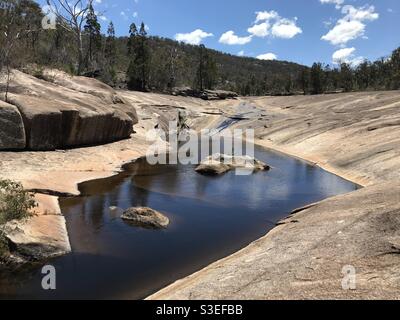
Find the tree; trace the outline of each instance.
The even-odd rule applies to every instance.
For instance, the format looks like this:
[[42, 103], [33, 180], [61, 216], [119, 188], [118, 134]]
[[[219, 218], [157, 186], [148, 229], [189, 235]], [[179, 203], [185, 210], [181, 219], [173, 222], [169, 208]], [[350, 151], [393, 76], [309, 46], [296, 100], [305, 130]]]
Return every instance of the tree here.
[[116, 52], [117, 48], [115, 35], [115, 31], [114, 27], [113, 22], [110, 22], [107, 31], [107, 37], [105, 42], [104, 55], [105, 62], [103, 74], [103, 81], [111, 85], [115, 84], [116, 76], [116, 71], [115, 67], [116, 61]]
[[116, 62], [116, 46], [115, 31], [113, 22], [111, 21], [108, 27], [107, 32], [107, 36], [105, 46], [105, 58], [108, 64], [114, 66]]
[[127, 72], [127, 79], [128, 77], [127, 84], [129, 89], [132, 90], [136, 90], [139, 86], [137, 78], [137, 73], [138, 73], [135, 62], [136, 55], [137, 49], [138, 36], [138, 32], [135, 22], [130, 25], [129, 33], [129, 37], [127, 45], [127, 49], [130, 60], [129, 65]]
[[292, 77], [289, 75], [285, 81], [285, 93], [287, 94], [291, 94], [293, 91], [294, 87]]
[[205, 69], [205, 73], [204, 84], [206, 89], [213, 89], [217, 81], [217, 73], [218, 75], [217, 65], [214, 58], [209, 54], [207, 54], [206, 57]]
[[38, 6], [33, 4], [16, 0], [9, 0], [3, 4], [0, 11], [0, 28], [1, 32], [0, 43], [0, 73], [5, 68], [5, 75], [6, 79], [5, 83], [4, 96], [5, 101], [8, 101], [11, 73], [12, 68], [18, 66], [18, 59], [23, 56], [22, 60], [28, 60], [29, 56], [24, 56], [28, 51], [29, 50], [18, 50], [18, 44], [31, 33], [36, 32], [40, 29], [33, 24], [32, 13], [36, 10], [37, 13]]
[[353, 90], [353, 72], [351, 69], [350, 65], [346, 63], [342, 63], [341, 65], [340, 72], [340, 84], [342, 88], [343, 88], [345, 92], [349, 92]]
[[130, 24], [129, 35], [128, 44], [127, 42], [128, 55], [134, 55], [135, 53], [138, 35], [138, 31], [137, 27], [135, 23]]
[[206, 89], [213, 89], [216, 81], [217, 75], [217, 66], [215, 61], [211, 55], [207, 51], [204, 45], [200, 45], [198, 51], [199, 49], [199, 58], [197, 72], [196, 82], [196, 86], [200, 91], [204, 91]]
[[314, 63], [311, 69], [310, 74], [310, 78], [312, 90], [313, 95], [314, 94], [320, 94], [324, 92], [323, 81], [324, 83], [324, 73], [323, 68], [321, 63]]
[[21, 35], [21, 42], [24, 41], [23, 46], [29, 48], [24, 54], [27, 60], [31, 62], [35, 59], [37, 54], [38, 49], [39, 37], [43, 31], [41, 27], [43, 16], [42, 9], [37, 3], [33, 1], [24, 0], [18, 2], [17, 9], [19, 17], [19, 24], [24, 30]]
[[179, 55], [178, 56], [178, 51], [176, 48], [172, 48], [170, 51], [168, 67], [169, 71], [169, 78], [167, 86], [170, 90], [171, 89], [175, 86], [176, 82], [176, 76], [177, 62]]
[[140, 69], [141, 85], [141, 91], [145, 91], [147, 87], [147, 79], [148, 75], [149, 63], [150, 54], [147, 45], [147, 33], [145, 24], [142, 21], [141, 27], [139, 31], [139, 43], [137, 57], [136, 61], [138, 64]]
[[390, 80], [387, 75], [392, 75], [392, 69], [387, 59], [383, 58], [381, 58], [374, 62], [372, 66], [371, 67], [371, 74], [373, 78], [374, 86], [375, 89], [379, 90], [386, 89], [390, 88]]
[[324, 92], [334, 91], [337, 88], [334, 86], [334, 82], [332, 70], [330, 65], [328, 64], [324, 66], [323, 71], [323, 79], [322, 84]]
[[204, 45], [200, 45], [199, 48], [199, 60], [197, 74], [197, 88], [201, 91], [203, 91], [205, 86], [204, 84], [205, 80], [205, 47]]
[[396, 90], [400, 89], [400, 48], [399, 48], [394, 51], [393, 52], [390, 61], [390, 66], [392, 71], [391, 74], [391, 89], [396, 89]]
[[47, 3], [51, 11], [56, 17], [62, 27], [69, 32], [72, 32], [74, 36], [77, 53], [77, 65], [78, 63], [77, 71], [78, 75], [82, 73], [84, 66], [84, 62], [83, 31], [83, 27], [86, 20], [87, 14], [89, 10], [92, 5], [94, 0], [47, 0]]
[[130, 28], [130, 37], [128, 41], [128, 52], [130, 56], [130, 62], [127, 73], [128, 81], [128, 88], [131, 90], [147, 91], [147, 80], [149, 72], [149, 67], [150, 55], [149, 50], [147, 44], [147, 34], [145, 24], [142, 22], [141, 26], [139, 31], [137, 31], [136, 25], [132, 24]]
[[1, 32], [0, 45], [1, 45], [0, 52], [0, 73], [5, 69], [6, 85], [4, 92], [4, 98], [7, 103], [8, 101], [8, 95], [10, 82], [11, 66], [13, 51], [16, 43], [20, 36], [20, 31], [16, 28], [17, 24], [18, 15], [16, 11], [16, 7], [17, 3], [13, 1], [12, 3], [11, 1], [3, 8], [1, 8], [1, 12], [0, 23], [1, 30], [5, 30]]
[[303, 68], [303, 69], [300, 73], [299, 80], [301, 89], [305, 95], [309, 93], [310, 79], [310, 73], [308, 68]]
[[97, 16], [94, 10], [92, 3], [89, 3], [86, 18], [86, 23], [84, 29], [85, 34], [88, 38], [88, 47], [86, 57], [86, 67], [90, 68], [97, 62], [98, 64], [98, 56], [101, 51], [102, 41], [101, 31], [101, 27], [98, 21]]
[[365, 61], [362, 63], [356, 68], [355, 73], [355, 77], [358, 89], [364, 90], [369, 88], [370, 86], [370, 65], [368, 61]]

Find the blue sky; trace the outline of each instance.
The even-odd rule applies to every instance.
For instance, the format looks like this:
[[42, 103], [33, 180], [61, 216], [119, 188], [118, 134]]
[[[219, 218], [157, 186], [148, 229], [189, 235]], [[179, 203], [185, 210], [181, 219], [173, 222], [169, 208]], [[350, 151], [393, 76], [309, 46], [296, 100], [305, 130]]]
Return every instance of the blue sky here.
[[143, 20], [148, 27], [149, 34], [172, 38], [195, 44], [202, 42], [208, 47], [232, 54], [271, 59], [287, 60], [309, 65], [316, 61], [327, 63], [346, 61], [355, 64], [365, 58], [373, 60], [389, 54], [394, 49], [400, 46], [400, 0], [394, 0], [205, 0], [199, 1], [179, 0], [96, 0], [96, 10], [103, 13], [102, 22], [104, 32], [110, 20], [114, 21], [117, 35], [126, 35], [131, 22], [139, 23]]

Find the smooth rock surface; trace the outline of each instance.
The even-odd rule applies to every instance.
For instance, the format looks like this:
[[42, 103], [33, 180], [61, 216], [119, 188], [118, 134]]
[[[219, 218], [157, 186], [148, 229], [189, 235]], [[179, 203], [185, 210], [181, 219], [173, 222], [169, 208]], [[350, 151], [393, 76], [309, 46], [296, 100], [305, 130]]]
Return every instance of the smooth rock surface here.
[[42, 261], [71, 252], [71, 248], [67, 231], [65, 218], [62, 216], [57, 197], [41, 194], [35, 194], [35, 200], [39, 205], [32, 209], [32, 217], [19, 221], [11, 221], [6, 224], [4, 230], [7, 240], [8, 238], [11, 259], [16, 265], [28, 262]]
[[[211, 299], [226, 299], [230, 300], [245, 299], [398, 299], [398, 290], [400, 286], [400, 187], [387, 184], [364, 189], [344, 196], [336, 197], [311, 206], [294, 214], [283, 221], [267, 235], [239, 252], [213, 264], [197, 273], [175, 283], [150, 297], [150, 299], [194, 300]], [[343, 290], [342, 281], [345, 275], [342, 271], [349, 266], [355, 267], [356, 276], [356, 290]]]
[[107, 143], [123, 139], [129, 138], [133, 130], [133, 125], [137, 123], [137, 116], [134, 107], [125, 101], [111, 88], [96, 80], [79, 77], [72, 77], [60, 72], [54, 74], [51, 82], [42, 80], [18, 71], [14, 70], [11, 79], [9, 98], [9, 103], [17, 107], [22, 115], [26, 138], [26, 148], [33, 150], [51, 150]]
[[12, 253], [15, 252], [24, 258], [29, 261], [39, 261], [69, 253], [71, 249], [65, 225], [65, 218], [61, 215], [56, 215], [41, 215], [35, 216], [27, 220], [9, 222], [6, 226], [6, 235], [11, 244]]
[[[398, 299], [400, 272], [399, 236], [400, 170], [400, 91], [384, 92], [367, 92], [314, 96], [268, 97], [247, 98], [243, 101], [252, 112], [246, 113], [246, 118], [229, 126], [228, 130], [250, 128], [255, 130], [258, 144], [308, 161], [365, 187], [361, 190], [345, 195], [335, 197], [299, 210], [266, 235], [239, 252], [213, 264], [195, 274], [183, 279], [153, 295], [148, 299]], [[220, 110], [223, 115], [214, 121], [219, 126], [226, 122], [227, 114], [232, 119], [241, 113], [238, 106], [217, 104], [214, 113]], [[356, 288], [352, 290], [343, 290], [344, 268], [354, 266], [356, 273]]]
[[22, 117], [18, 109], [14, 106], [4, 102], [0, 100], [0, 150], [9, 149], [9, 150], [16, 149], [25, 149], [26, 144], [25, 132]]
[[122, 214], [121, 218], [124, 220], [134, 224], [141, 227], [148, 228], [162, 229], [167, 227], [170, 222], [166, 216], [159, 212], [150, 208], [146, 207], [137, 207], [135, 208], [129, 208]]
[[[297, 213], [294, 218], [285, 221], [265, 237], [252, 243], [249, 247], [206, 268], [151, 297], [157, 299], [233, 298], [237, 297], [271, 299], [320, 299], [324, 298], [353, 299], [367, 298], [398, 299], [400, 256], [397, 252], [398, 244], [398, 225], [400, 165], [400, 112], [400, 92], [366, 92], [330, 95], [281, 97], [257, 97], [239, 98], [237, 102], [232, 100], [210, 101], [187, 97], [124, 91], [117, 94], [136, 107], [140, 121], [135, 134], [130, 139], [100, 146], [55, 152], [0, 152], [0, 177], [23, 182], [24, 187], [78, 194], [77, 183], [111, 176], [120, 170], [121, 165], [145, 155], [148, 145], [145, 133], [160, 123], [161, 119], [174, 120], [180, 110], [185, 109], [188, 115], [190, 127], [197, 130], [217, 128], [221, 130], [251, 128], [255, 130], [258, 144], [304, 159], [366, 187], [354, 193], [329, 199]], [[357, 290], [341, 290], [343, 265], [353, 264], [357, 272]], [[48, 226], [48, 233], [60, 226], [56, 224]]]

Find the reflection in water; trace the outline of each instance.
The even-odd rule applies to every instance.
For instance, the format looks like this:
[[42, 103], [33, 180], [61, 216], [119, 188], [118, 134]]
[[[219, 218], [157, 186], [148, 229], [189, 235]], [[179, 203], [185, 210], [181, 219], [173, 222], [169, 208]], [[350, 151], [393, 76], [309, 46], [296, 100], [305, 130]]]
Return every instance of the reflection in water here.
[[[249, 176], [237, 176], [232, 172], [220, 177], [207, 177], [196, 174], [192, 166], [149, 166], [144, 160], [126, 166], [126, 171], [115, 177], [81, 184], [82, 197], [61, 199], [62, 210], [66, 217], [73, 253], [52, 261], [57, 270], [57, 291], [45, 293], [40, 286], [41, 276], [39, 270], [34, 270], [22, 279], [6, 284], [0, 278], [0, 294], [12, 298], [143, 298], [168, 284], [242, 248], [265, 234], [280, 219], [286, 216], [295, 208], [341, 193], [356, 189], [355, 185], [328, 173], [299, 161], [257, 148], [256, 157], [274, 167], [270, 172], [262, 172]], [[166, 214], [171, 220], [171, 226], [165, 230], [148, 230], [137, 228], [123, 222], [120, 218], [121, 210], [133, 206], [149, 206]]]

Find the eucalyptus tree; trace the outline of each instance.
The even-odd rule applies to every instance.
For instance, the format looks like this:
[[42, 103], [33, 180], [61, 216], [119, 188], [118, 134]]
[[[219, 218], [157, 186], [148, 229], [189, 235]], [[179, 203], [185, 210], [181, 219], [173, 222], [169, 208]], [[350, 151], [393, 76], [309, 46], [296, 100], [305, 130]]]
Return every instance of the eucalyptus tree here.
[[16, 28], [18, 16], [16, 6], [18, 5], [17, 1], [10, 0], [3, 3], [1, 8], [0, 15], [0, 25], [2, 32], [0, 38], [0, 76], [3, 75], [3, 71], [5, 70], [6, 84], [4, 90], [4, 99], [7, 103], [8, 99], [9, 83], [10, 83], [11, 65], [12, 53], [17, 41], [20, 37], [20, 31]]
[[310, 80], [313, 94], [320, 94], [324, 92], [324, 74], [323, 65], [320, 63], [314, 63], [311, 68], [310, 73]]
[[340, 83], [345, 92], [349, 92], [353, 90], [354, 86], [354, 82], [353, 71], [351, 67], [348, 63], [342, 63], [340, 67]]
[[395, 50], [394, 50], [390, 59], [390, 64], [392, 76], [391, 83], [391, 89], [396, 89], [396, 90], [400, 89], [400, 48], [399, 48]]
[[105, 44], [105, 58], [108, 64], [112, 66], [114, 66], [116, 62], [116, 43], [115, 30], [113, 22], [111, 21], [108, 27], [107, 32], [107, 36]]
[[84, 26], [84, 33], [88, 40], [87, 43], [86, 66], [87, 68], [91, 67], [98, 62], [102, 47], [101, 27], [94, 9], [92, 4], [90, 2], [88, 9], [86, 17], [86, 22]]
[[4, 97], [5, 101], [8, 101], [8, 96], [11, 72], [11, 69], [31, 59], [29, 50], [23, 50], [27, 43], [21, 40], [27, 40], [29, 35], [38, 32], [39, 28], [36, 17], [37, 17], [38, 7], [37, 5], [29, 2], [16, 0], [6, 0], [1, 3], [0, 10], [0, 39], [0, 71], [6, 71], [2, 74], [6, 77], [4, 92]]
[[115, 30], [113, 22], [110, 23], [107, 29], [107, 34], [105, 42], [104, 53], [104, 64], [103, 69], [104, 69], [102, 78], [107, 84], [114, 85], [116, 81], [116, 72], [117, 52], [116, 54], [117, 49], [117, 45], [116, 41]]
[[150, 53], [147, 42], [148, 41], [146, 28], [144, 23], [142, 22], [140, 29], [138, 30], [135, 24], [131, 24], [130, 29], [130, 36], [128, 42], [128, 52], [130, 59], [130, 61], [127, 73], [128, 81], [128, 88], [132, 90], [147, 91], [150, 62]]

